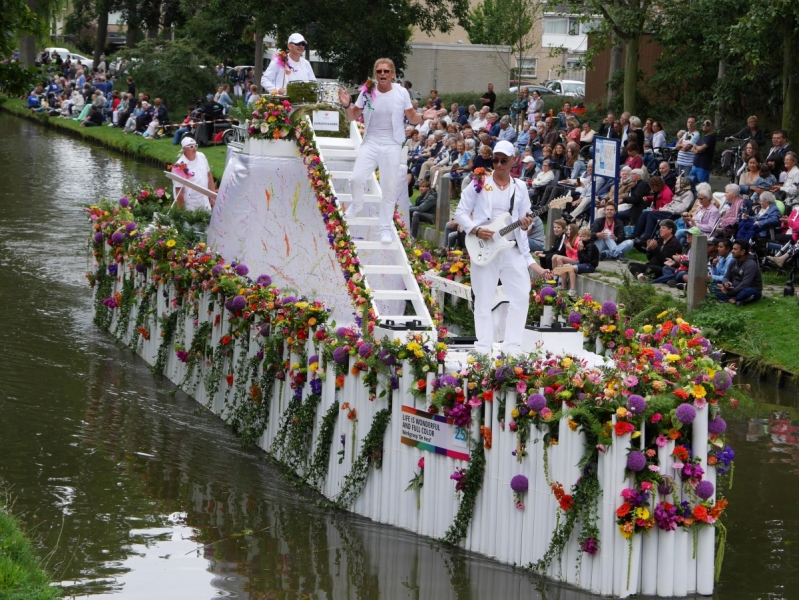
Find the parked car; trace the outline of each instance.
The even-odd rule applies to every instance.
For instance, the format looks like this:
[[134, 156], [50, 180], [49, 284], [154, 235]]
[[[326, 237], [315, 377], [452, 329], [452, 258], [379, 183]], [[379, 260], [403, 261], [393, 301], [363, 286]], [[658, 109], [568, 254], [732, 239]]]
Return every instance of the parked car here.
[[73, 53], [69, 53], [69, 57], [71, 61], [75, 63], [80, 62], [82, 65], [90, 70], [92, 69], [94, 65], [93, 60], [85, 57], [81, 55]]
[[62, 60], [66, 61], [69, 58], [70, 52], [68, 49], [64, 48], [50, 47], [43, 50], [51, 57], [54, 52], [58, 53]]
[[[538, 91], [542, 96], [549, 95], [554, 95], [554, 92], [550, 88], [543, 86], [531, 84], [522, 86], [523, 87], [527, 87], [530, 94], [534, 91]], [[517, 85], [512, 87], [510, 87], [508, 91], [512, 93], [517, 93], [519, 89]]]
[[585, 94], [585, 83], [577, 80], [553, 80], [544, 83], [554, 93], [558, 95], [574, 97], [579, 98], [583, 98]]

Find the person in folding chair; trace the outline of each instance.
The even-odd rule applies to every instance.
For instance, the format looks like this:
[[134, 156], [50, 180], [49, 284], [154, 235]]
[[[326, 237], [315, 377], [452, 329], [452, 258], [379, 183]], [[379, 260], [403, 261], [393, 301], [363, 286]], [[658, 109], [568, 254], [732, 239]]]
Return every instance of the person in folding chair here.
[[403, 161], [403, 145], [405, 141], [405, 118], [411, 125], [420, 125], [426, 120], [435, 118], [437, 111], [431, 108], [421, 115], [415, 112], [406, 90], [396, 83], [392, 83], [395, 76], [395, 67], [392, 59], [380, 58], [374, 64], [374, 81], [369, 80], [354, 103], [345, 89], [339, 89], [339, 99], [348, 119], [353, 122], [363, 114], [365, 133], [364, 140], [358, 151], [350, 180], [352, 203], [344, 215], [348, 218], [354, 218], [363, 208], [364, 187], [375, 169], [379, 167], [382, 198], [379, 211], [380, 227], [380, 241], [387, 244], [392, 242], [393, 219], [397, 197], [399, 166]]
[[503, 251], [492, 261], [484, 265], [471, 264], [471, 284], [475, 296], [474, 309], [475, 330], [477, 339], [475, 350], [481, 353], [492, 352], [494, 327], [491, 312], [494, 295], [500, 279], [509, 302], [509, 306], [502, 349], [507, 354], [519, 354], [529, 305], [530, 285], [530, 268], [538, 275], [551, 276], [551, 272], [546, 271], [535, 262], [530, 253], [526, 230], [533, 224], [533, 218], [528, 215], [531, 205], [524, 181], [511, 178], [510, 171], [514, 163], [515, 150], [511, 142], [502, 140], [496, 143], [493, 152], [493, 173], [483, 178], [478, 175], [463, 191], [454, 218], [469, 236], [476, 236], [487, 243], [497, 232], [486, 226], [508, 212], [512, 223], [520, 220], [521, 225], [507, 238], [516, 242], [514, 246]]

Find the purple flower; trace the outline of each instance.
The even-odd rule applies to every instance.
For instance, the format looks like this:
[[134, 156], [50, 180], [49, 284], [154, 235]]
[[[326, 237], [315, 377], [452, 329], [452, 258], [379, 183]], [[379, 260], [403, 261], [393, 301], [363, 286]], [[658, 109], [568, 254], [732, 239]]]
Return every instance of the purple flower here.
[[97, 243], [102, 243], [104, 239], [104, 234], [100, 231], [99, 231], [94, 234], [94, 241]]
[[298, 299], [294, 296], [288, 296], [283, 299], [283, 304], [296, 303]]
[[231, 304], [233, 311], [239, 311], [244, 309], [247, 305], [246, 299], [242, 295], [238, 295], [233, 298]]
[[704, 480], [697, 484], [696, 489], [696, 493], [698, 497], [704, 500], [707, 500], [712, 497], [715, 491], [713, 485], [710, 481]]
[[240, 264], [236, 265], [235, 270], [236, 274], [240, 276], [246, 276], [249, 272], [249, 270], [247, 266], [243, 264]]
[[466, 428], [470, 425], [471, 419], [471, 412], [468, 406], [464, 404], [456, 404], [449, 412], [448, 416], [453, 419], [453, 424], [458, 427]]
[[541, 290], [540, 295], [542, 299], [546, 298], [547, 297], [555, 297], [557, 296], [557, 292], [550, 286], [546, 286]]
[[399, 380], [397, 376], [393, 374], [390, 378], [391, 389], [396, 391], [399, 387]]
[[452, 265], [448, 262], [446, 262], [442, 264], [442, 271], [448, 272]]
[[345, 346], [340, 346], [335, 349], [333, 353], [333, 360], [337, 363], [341, 365], [346, 365], [349, 359], [349, 355], [348, 351]]
[[602, 315], [609, 317], [615, 316], [618, 312], [618, 307], [614, 302], [610, 301], [606, 301], [602, 303], [601, 311]]
[[638, 451], [633, 451], [629, 453], [627, 463], [627, 468], [631, 471], [638, 472], [643, 470], [646, 466], [646, 457], [642, 452]]
[[309, 365], [310, 364], [317, 363], [319, 362], [319, 356], [315, 354], [316, 355], [311, 355], [308, 360]]
[[364, 343], [359, 347], [358, 352], [359, 356], [365, 359], [369, 358], [373, 354], [374, 350], [374, 346], [369, 343]]
[[422, 261], [427, 262], [431, 260], [432, 256], [429, 252], [423, 252], [420, 257]]
[[449, 386], [456, 387], [459, 383], [457, 378], [451, 375], [445, 375], [440, 379], [440, 383], [441, 387], [445, 387]]
[[594, 538], [588, 538], [581, 543], [581, 547], [582, 551], [589, 554], [594, 555], [598, 552], [598, 546]]
[[175, 352], [177, 358], [182, 362], [187, 363], [188, 361], [188, 352], [187, 352], [183, 350], [179, 350]]
[[669, 504], [667, 508], [666, 503], [659, 503], [655, 508], [654, 513], [655, 521], [659, 529], [666, 531], [671, 531], [675, 530], [677, 526], [678, 508]]
[[527, 406], [528, 404], [529, 409], [537, 413], [541, 411], [546, 405], [546, 398], [542, 395], [538, 393], [534, 393], [528, 397]]
[[529, 482], [527, 477], [520, 474], [513, 477], [510, 482], [511, 489], [516, 493], [519, 494], [523, 493], [527, 491], [529, 487]]
[[725, 421], [719, 416], [708, 422], [708, 433], [715, 435], [719, 435], [725, 432], [727, 426]]
[[494, 377], [499, 382], [504, 382], [507, 376], [507, 368], [505, 367], [498, 367], [500, 368], [496, 369]]
[[456, 481], [455, 491], [461, 491], [466, 488], [465, 469], [457, 469], [449, 478]]
[[108, 267], [108, 273], [111, 275], [117, 275], [118, 271], [118, 266], [117, 264], [113, 264], [109, 266]]
[[722, 392], [727, 390], [732, 384], [732, 380], [728, 373], [722, 370], [717, 372], [714, 377], [714, 384], [717, 390]]
[[257, 284], [267, 287], [272, 284], [272, 279], [269, 275], [263, 274], [256, 279]]
[[627, 403], [627, 407], [629, 411], [635, 414], [640, 414], [644, 412], [646, 408], [646, 401], [642, 396], [633, 394], [628, 399]]
[[116, 298], [113, 296], [110, 297], [105, 299], [102, 302], [103, 305], [110, 309], [117, 308], [118, 304]]
[[389, 366], [393, 366], [396, 362], [396, 358], [392, 353], [383, 347], [378, 354], [378, 358], [384, 365]]
[[126, 231], [130, 233], [137, 229], [137, 223], [135, 222], [128, 222], [125, 227]]
[[123, 197], [119, 199], [119, 204], [124, 208], [128, 208], [130, 204], [130, 202], [128, 198], [127, 197]]
[[212, 267], [211, 272], [214, 277], [218, 277], [225, 272], [225, 268], [222, 265], [218, 264]]
[[661, 495], [666, 496], [673, 493], [674, 489], [674, 481], [671, 477], [665, 476], [663, 478], [663, 482], [658, 485], [658, 491]]
[[261, 326], [260, 331], [260, 335], [264, 337], [268, 337], [270, 333], [270, 326], [269, 324], [265, 324]]
[[662, 362], [663, 358], [663, 353], [659, 350], [654, 350], [654, 361], [657, 363]]
[[311, 393], [317, 395], [321, 394], [322, 384], [322, 380], [318, 378], [310, 380]]
[[679, 354], [679, 352], [673, 345], [666, 343], [668, 344], [664, 344], [661, 348], [662, 351], [667, 353], [670, 354]]
[[582, 319], [582, 315], [578, 312], [571, 312], [569, 315], [568, 320], [569, 324], [573, 326], [581, 324]]
[[125, 239], [125, 234], [119, 231], [113, 233], [111, 237], [111, 241], [115, 244], [121, 244]]
[[694, 407], [689, 403], [684, 403], [679, 406], [676, 410], [676, 416], [678, 420], [682, 423], [687, 425], [692, 423], [696, 417], [696, 411]]
[[135, 270], [139, 273], [145, 273], [147, 270], [147, 265], [143, 263], [136, 263], [135, 268]]
[[339, 327], [336, 331], [336, 335], [340, 338], [345, 338], [349, 335], [350, 331], [348, 328], [344, 327]]

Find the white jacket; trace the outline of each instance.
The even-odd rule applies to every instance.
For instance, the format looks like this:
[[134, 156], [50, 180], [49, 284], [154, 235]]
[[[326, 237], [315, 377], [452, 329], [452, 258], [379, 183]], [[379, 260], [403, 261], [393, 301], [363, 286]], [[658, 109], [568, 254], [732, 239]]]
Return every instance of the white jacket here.
[[[310, 64], [304, 57], [300, 57], [299, 62], [295, 62], [288, 58], [289, 67], [286, 69], [279, 65], [276, 56], [274, 56], [261, 79], [261, 85], [266, 92], [269, 93], [276, 89], [284, 89], [288, 83], [295, 81], [316, 81], [316, 77]], [[287, 69], [290, 73], [285, 73]]]

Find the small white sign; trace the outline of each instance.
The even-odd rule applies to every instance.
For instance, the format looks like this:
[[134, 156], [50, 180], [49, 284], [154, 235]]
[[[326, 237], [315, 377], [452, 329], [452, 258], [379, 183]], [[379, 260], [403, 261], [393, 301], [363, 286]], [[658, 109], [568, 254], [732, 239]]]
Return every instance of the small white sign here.
[[401, 443], [407, 445], [460, 460], [469, 461], [468, 430], [455, 426], [452, 420], [439, 414], [432, 414], [402, 404]]
[[596, 176], [616, 178], [619, 166], [618, 163], [619, 140], [615, 139], [603, 138], [595, 137], [594, 172]]
[[339, 131], [339, 117], [340, 115], [338, 111], [313, 111], [313, 129], [317, 131]]

